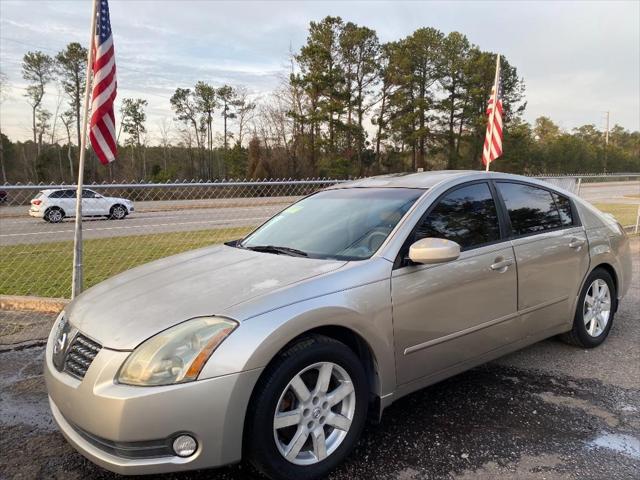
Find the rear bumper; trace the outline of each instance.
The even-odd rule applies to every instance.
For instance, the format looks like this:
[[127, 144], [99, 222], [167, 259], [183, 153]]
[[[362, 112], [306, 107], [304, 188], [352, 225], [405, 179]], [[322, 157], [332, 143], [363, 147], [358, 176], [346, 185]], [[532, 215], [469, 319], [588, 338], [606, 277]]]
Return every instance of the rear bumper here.
[[[45, 376], [53, 418], [70, 444], [91, 461], [111, 471], [122, 474], [152, 474], [215, 467], [241, 460], [243, 426], [248, 402], [254, 386], [260, 374], [260, 369], [177, 385], [160, 387], [133, 387], [114, 383], [115, 374], [129, 353], [102, 349], [89, 368], [83, 380], [79, 380], [63, 372], [59, 372], [52, 363], [50, 343], [46, 350]], [[183, 458], [173, 454], [170, 449], [171, 441], [179, 433], [188, 433], [198, 440], [198, 449], [191, 457]]]
[[29, 211], [29, 215], [33, 217], [41, 218], [44, 217], [44, 210], [37, 208], [31, 207]]

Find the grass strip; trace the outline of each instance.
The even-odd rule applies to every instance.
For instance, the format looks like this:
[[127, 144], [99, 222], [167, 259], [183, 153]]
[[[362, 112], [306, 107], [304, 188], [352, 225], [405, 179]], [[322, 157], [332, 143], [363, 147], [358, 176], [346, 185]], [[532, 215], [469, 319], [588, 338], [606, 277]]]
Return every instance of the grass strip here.
[[[209, 245], [217, 244], [241, 237], [250, 231], [250, 227], [229, 228], [105, 238], [84, 240], [84, 275], [85, 289], [90, 287], [120, 272], [154, 260]], [[0, 247], [0, 294], [11, 295], [32, 295], [36, 296], [70, 298], [71, 286], [73, 251], [73, 241], [13, 245]]]
[[638, 205], [634, 204], [601, 203], [594, 204], [597, 208], [606, 213], [612, 214], [623, 226], [635, 225], [638, 209]]

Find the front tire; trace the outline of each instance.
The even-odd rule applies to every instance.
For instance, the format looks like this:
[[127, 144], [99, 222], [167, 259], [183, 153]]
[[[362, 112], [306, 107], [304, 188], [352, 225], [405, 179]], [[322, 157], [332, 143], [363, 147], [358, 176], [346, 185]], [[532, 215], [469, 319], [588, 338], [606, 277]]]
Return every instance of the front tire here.
[[615, 285], [609, 272], [601, 268], [596, 268], [587, 278], [579, 297], [575, 314], [573, 327], [571, 331], [561, 335], [561, 339], [570, 344], [585, 348], [593, 348], [603, 343], [607, 337], [613, 324], [617, 301]]
[[115, 205], [111, 208], [109, 217], [110, 219], [119, 220], [123, 219], [127, 216], [128, 212], [126, 208], [122, 205], [118, 204], [116, 205]]
[[368, 405], [368, 387], [365, 371], [358, 357], [346, 345], [331, 338], [320, 335], [313, 335], [302, 339], [280, 353], [264, 372], [253, 393], [245, 432], [245, 450], [249, 459], [254, 466], [269, 478], [287, 480], [314, 479], [323, 477], [345, 459], [357, 442], [364, 428]]

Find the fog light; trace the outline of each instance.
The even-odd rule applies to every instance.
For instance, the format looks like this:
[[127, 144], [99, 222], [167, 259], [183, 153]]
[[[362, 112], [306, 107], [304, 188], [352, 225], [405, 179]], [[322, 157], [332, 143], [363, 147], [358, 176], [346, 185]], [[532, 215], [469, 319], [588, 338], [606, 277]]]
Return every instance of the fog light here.
[[172, 446], [174, 451], [178, 456], [182, 457], [186, 457], [191, 456], [195, 452], [197, 448], [197, 444], [196, 440], [192, 437], [188, 435], [179, 435], [173, 442]]

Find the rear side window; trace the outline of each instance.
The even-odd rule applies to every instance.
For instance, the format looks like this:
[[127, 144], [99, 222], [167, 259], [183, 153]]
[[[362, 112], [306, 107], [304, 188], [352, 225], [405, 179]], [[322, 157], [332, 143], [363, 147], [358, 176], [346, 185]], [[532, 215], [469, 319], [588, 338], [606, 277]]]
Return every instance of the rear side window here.
[[76, 190], [65, 190], [63, 195], [62, 198], [76, 198]]
[[498, 189], [506, 205], [512, 228], [513, 234], [518, 236], [536, 233], [561, 227], [562, 223], [560, 215], [550, 192], [543, 189], [527, 185], [502, 182], [497, 182]]
[[60, 190], [59, 191], [55, 191], [50, 194], [49, 197], [50, 198], [61, 198], [63, 197], [64, 191]]
[[415, 240], [426, 238], [444, 238], [458, 243], [465, 250], [499, 240], [500, 236], [499, 222], [495, 203], [487, 183], [479, 183], [462, 187], [451, 192], [441, 199], [436, 206], [420, 224], [416, 232]]
[[559, 213], [562, 226], [570, 226], [574, 225], [573, 215], [570, 201], [568, 198], [554, 192], [552, 195]]

